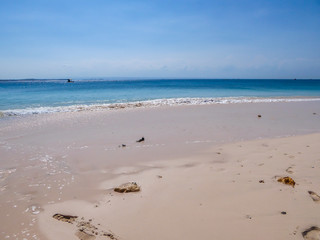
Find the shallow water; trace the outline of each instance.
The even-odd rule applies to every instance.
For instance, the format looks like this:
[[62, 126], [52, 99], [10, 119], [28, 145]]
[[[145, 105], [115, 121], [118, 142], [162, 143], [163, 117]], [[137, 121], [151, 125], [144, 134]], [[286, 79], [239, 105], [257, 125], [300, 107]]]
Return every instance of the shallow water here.
[[116, 108], [120, 106], [114, 104], [122, 104], [120, 108], [133, 106], [125, 104], [134, 102], [134, 103], [143, 101], [143, 106], [164, 105], [199, 104], [216, 103], [224, 103], [244, 101], [251, 101], [252, 98], [264, 98], [266, 103], [269, 99], [275, 100], [281, 98], [280, 102], [285, 98], [310, 97], [320, 97], [320, 80], [247, 80], [243, 79], [239, 80], [203, 80], [199, 79], [195, 80], [126, 80], [122, 81], [102, 80], [79, 80], [75, 79], [73, 83], [68, 83], [64, 80], [18, 81], [0, 81], [0, 111], [4, 112], [8, 115], [35, 114], [50, 112], [60, 112], [90, 110], [97, 108]]

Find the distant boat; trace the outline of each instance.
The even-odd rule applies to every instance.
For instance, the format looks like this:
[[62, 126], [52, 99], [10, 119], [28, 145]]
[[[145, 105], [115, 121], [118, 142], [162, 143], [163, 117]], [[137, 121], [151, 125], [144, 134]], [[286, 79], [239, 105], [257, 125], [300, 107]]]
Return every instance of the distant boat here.
[[69, 83], [73, 83], [74, 81], [71, 80], [73, 79], [67, 79], [68, 84]]

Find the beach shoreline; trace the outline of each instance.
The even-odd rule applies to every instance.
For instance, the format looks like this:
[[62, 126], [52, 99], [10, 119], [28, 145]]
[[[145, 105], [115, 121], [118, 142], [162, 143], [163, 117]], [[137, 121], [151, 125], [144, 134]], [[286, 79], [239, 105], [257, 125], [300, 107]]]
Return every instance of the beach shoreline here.
[[[181, 106], [152, 108], [141, 108], [110, 111], [59, 113], [30, 116], [2, 122], [0, 127], [1, 175], [1, 208], [6, 209], [5, 216], [8, 221], [2, 223], [1, 237], [31, 238], [34, 234], [34, 239], [80, 239], [75, 234], [75, 225], [67, 225], [52, 218], [52, 212], [63, 214], [81, 214], [86, 218], [102, 219], [105, 223], [101, 231], [111, 231], [122, 239], [158, 239], [162, 238], [171, 239], [183, 238], [187, 239], [217, 237], [224, 240], [234, 236], [210, 232], [209, 223], [216, 224], [227, 232], [226, 226], [208, 214], [207, 210], [199, 215], [206, 223], [195, 226], [194, 232], [184, 233], [180, 222], [172, 222], [178, 230], [170, 230], [166, 224], [162, 225], [167, 235], [159, 234], [154, 237], [155, 225], [148, 225], [142, 218], [146, 212], [153, 212], [156, 224], [166, 221], [159, 214], [171, 208], [164, 196], [174, 196], [169, 201], [183, 203], [184, 198], [179, 198], [181, 179], [185, 180], [188, 185], [198, 185], [212, 184], [220, 190], [213, 195], [207, 195], [202, 192], [189, 194], [183, 190], [181, 196], [190, 197], [201, 204], [214, 202], [219, 192], [230, 196], [225, 198], [221, 197], [217, 204], [224, 202], [236, 203], [232, 199], [237, 197], [232, 181], [235, 176], [241, 176], [241, 165], [233, 155], [242, 143], [247, 146], [242, 154], [252, 160], [249, 172], [253, 172], [261, 168], [253, 161], [253, 157], [258, 151], [265, 159], [269, 151], [275, 151], [275, 155], [291, 161], [270, 164], [270, 168], [260, 173], [265, 175], [272, 191], [279, 191], [277, 182], [273, 179], [276, 175], [285, 174], [282, 170], [285, 166], [298, 165], [303, 156], [307, 160], [301, 165], [301, 169], [312, 164], [319, 170], [319, 159], [315, 157], [319, 152], [315, 142], [319, 142], [320, 122], [320, 107], [317, 101], [302, 102], [250, 103], [219, 105]], [[112, 200], [115, 204], [109, 210], [106, 198], [118, 184], [139, 180], [145, 199], [137, 203], [141, 196], [138, 192], [126, 196], [124, 201], [120, 195], [113, 194], [117, 200]], [[313, 223], [304, 216], [303, 223], [293, 222], [300, 227], [295, 233], [291, 228], [272, 238], [281, 239], [288, 233], [294, 239], [301, 239], [301, 230]], [[297, 170], [298, 182], [305, 188], [309, 187], [308, 182], [318, 183], [315, 176], [306, 178], [311, 170], [303, 170], [304, 176]], [[256, 189], [248, 185], [249, 178], [245, 178], [239, 188], [246, 192], [243, 197], [252, 195]], [[132, 226], [125, 231], [121, 230], [120, 223], [127, 213], [131, 218]], [[197, 211], [187, 204], [177, 212], [173, 211], [172, 220], [180, 214], [186, 218], [184, 211]], [[259, 212], [247, 213], [242, 212], [244, 218], [238, 221], [244, 225], [247, 220], [246, 215], [255, 216]], [[256, 239], [248, 236], [250, 230], [242, 227], [243, 239]], [[232, 212], [223, 217], [222, 211], [219, 216], [225, 221], [233, 221]], [[212, 179], [207, 171], [212, 165], [218, 175]], [[222, 181], [220, 186], [215, 186], [215, 181], [219, 181], [218, 176], [228, 178], [228, 183]], [[99, 216], [101, 211], [110, 214], [114, 222]], [[271, 223], [267, 221], [253, 224], [261, 229]], [[273, 212], [272, 218], [276, 222], [281, 222], [281, 218]], [[309, 153], [298, 155], [299, 149], [305, 150], [307, 144]], [[259, 196], [254, 196], [260, 201], [262, 196], [268, 198], [268, 191]], [[160, 205], [154, 213], [151, 207], [152, 203]], [[146, 223], [149, 229], [142, 229], [139, 222]], [[155, 199], [159, 188], [162, 201]], [[313, 186], [309, 190], [319, 193], [320, 189]], [[284, 190], [288, 194], [287, 199], [296, 191]], [[318, 210], [312, 205], [308, 206], [308, 210], [313, 209], [318, 215]], [[146, 206], [145, 210], [141, 207], [135, 207], [134, 203]], [[308, 212], [315, 225], [320, 225]], [[143, 136], [146, 140], [140, 143], [136, 142]], [[307, 193], [303, 202], [311, 200]], [[129, 202], [127, 207], [121, 205], [122, 201]], [[289, 211], [294, 212], [294, 201]], [[193, 222], [185, 220], [188, 227]], [[295, 212], [295, 218], [299, 217], [300, 212]], [[128, 213], [126, 208], [131, 209], [132, 216]], [[301, 199], [305, 190], [299, 192]], [[16, 227], [18, 218], [21, 226]], [[224, 153], [220, 148], [229, 150]], [[193, 173], [194, 179], [188, 179]], [[278, 143], [279, 150], [274, 149]], [[231, 173], [222, 169], [230, 169]], [[254, 175], [256, 181], [259, 175]], [[265, 214], [271, 209], [267, 208]]]
[[45, 114], [73, 112], [94, 111], [110, 111], [128, 109], [135, 109], [140, 108], [147, 109], [151, 108], [185, 106], [199, 106], [204, 105], [227, 104], [259, 103], [275, 103], [282, 102], [286, 103], [295, 102], [311, 102], [320, 101], [319, 96], [283, 96], [261, 97], [245, 96], [247, 97], [211, 97], [193, 98], [189, 97], [181, 98], [168, 98], [148, 100], [138, 101], [121, 102], [92, 104], [80, 104], [56, 106], [51, 106], [33, 107], [18, 109], [5, 109], [0, 111], [0, 117], [11, 117], [38, 114]]

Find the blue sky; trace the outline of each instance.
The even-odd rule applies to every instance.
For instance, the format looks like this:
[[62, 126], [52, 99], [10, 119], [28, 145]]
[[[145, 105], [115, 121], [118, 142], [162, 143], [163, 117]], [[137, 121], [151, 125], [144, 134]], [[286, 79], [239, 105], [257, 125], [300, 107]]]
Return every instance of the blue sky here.
[[147, 1], [123, 0], [9, 0], [1, 0], [0, 5], [0, 79], [9, 78], [44, 78], [133, 77], [178, 78], [320, 78], [320, 0], [198, 0], [151, 0]]

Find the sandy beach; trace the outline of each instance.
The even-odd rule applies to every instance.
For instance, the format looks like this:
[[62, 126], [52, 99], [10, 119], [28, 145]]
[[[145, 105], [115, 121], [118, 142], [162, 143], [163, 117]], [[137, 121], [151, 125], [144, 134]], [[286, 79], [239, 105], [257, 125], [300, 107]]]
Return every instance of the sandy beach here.
[[[0, 204], [2, 215], [0, 234], [1, 239], [144, 239], [320, 239], [320, 177], [320, 106], [318, 101], [305, 102], [259, 103], [126, 109], [121, 110], [46, 114], [0, 120]], [[114, 188], [129, 182], [134, 182], [140, 187], [140, 191], [123, 193], [115, 192]], [[277, 181], [283, 177], [289, 177], [296, 182], [291, 185]], [[143, 137], [144, 141], [136, 142]]]

